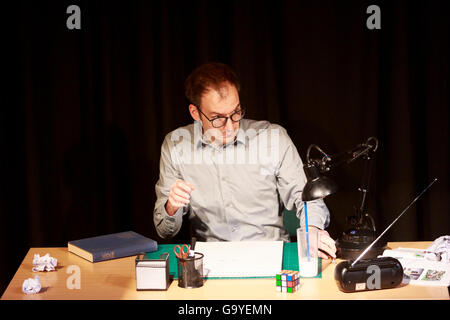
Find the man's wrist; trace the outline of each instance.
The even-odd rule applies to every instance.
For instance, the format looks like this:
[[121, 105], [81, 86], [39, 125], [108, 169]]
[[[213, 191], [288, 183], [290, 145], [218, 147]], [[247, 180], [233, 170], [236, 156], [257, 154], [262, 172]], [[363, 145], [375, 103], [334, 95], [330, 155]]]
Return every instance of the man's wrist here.
[[168, 215], [171, 216], [175, 215], [175, 214], [179, 208], [172, 205], [171, 204], [168, 200], [165, 205], [165, 209]]

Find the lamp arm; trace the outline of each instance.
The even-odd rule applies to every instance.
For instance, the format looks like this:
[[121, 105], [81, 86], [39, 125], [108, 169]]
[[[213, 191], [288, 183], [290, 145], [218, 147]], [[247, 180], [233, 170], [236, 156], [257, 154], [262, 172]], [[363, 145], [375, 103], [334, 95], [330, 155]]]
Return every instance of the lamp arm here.
[[329, 157], [321, 148], [314, 144], [312, 144], [308, 147], [307, 151], [307, 155], [306, 158], [307, 162], [310, 162], [310, 153], [312, 148], [315, 148], [324, 155], [325, 158], [328, 158]]
[[[322, 172], [329, 171], [345, 163], [349, 164], [350, 163], [363, 156], [369, 159], [372, 153], [376, 152], [378, 145], [378, 140], [374, 137], [369, 137], [365, 143], [359, 144], [355, 147], [345, 152], [343, 152], [329, 156], [318, 147], [316, 145], [312, 145], [308, 148], [308, 152], [314, 146], [326, 156], [320, 161], [315, 160], [320, 163], [320, 171]], [[337, 161], [335, 160], [345, 156], [344, 159]], [[308, 153], [307, 158], [309, 158], [309, 153]]]
[[[317, 145], [313, 144], [308, 147], [307, 154], [307, 164], [314, 164], [321, 173], [329, 171], [345, 163], [349, 164], [357, 159], [363, 157], [366, 161], [360, 187], [358, 189], [361, 193], [361, 202], [359, 207], [357, 210], [357, 214], [359, 223], [362, 223], [363, 219], [368, 216], [372, 225], [373, 229], [375, 229], [373, 219], [367, 214], [368, 206], [368, 194], [373, 163], [373, 153], [375, 153], [378, 147], [378, 140], [374, 137], [369, 137], [365, 143], [359, 144], [355, 147], [353, 149], [330, 156], [319, 147]], [[325, 156], [321, 159], [311, 159], [310, 154], [313, 147]]]
[[348, 161], [348, 163], [350, 163], [362, 156], [370, 156], [370, 154], [376, 152], [376, 151], [378, 147], [378, 142], [377, 138], [373, 137], [369, 137], [365, 143], [357, 145], [354, 149], [349, 151], [351, 157]]

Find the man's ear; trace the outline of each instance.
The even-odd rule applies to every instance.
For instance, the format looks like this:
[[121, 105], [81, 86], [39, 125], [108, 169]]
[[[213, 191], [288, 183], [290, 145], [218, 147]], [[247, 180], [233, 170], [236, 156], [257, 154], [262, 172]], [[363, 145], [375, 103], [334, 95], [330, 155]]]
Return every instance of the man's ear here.
[[201, 121], [200, 116], [198, 110], [196, 106], [192, 104], [190, 104], [189, 107], [189, 111], [191, 115], [192, 118], [196, 121]]

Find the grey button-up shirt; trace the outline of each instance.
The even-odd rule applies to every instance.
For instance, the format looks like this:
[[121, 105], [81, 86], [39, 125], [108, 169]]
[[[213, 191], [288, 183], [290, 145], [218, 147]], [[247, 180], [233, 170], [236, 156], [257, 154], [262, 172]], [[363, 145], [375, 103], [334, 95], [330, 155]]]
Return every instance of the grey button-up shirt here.
[[[265, 121], [242, 119], [235, 141], [225, 146], [218, 146], [208, 142], [202, 134], [201, 123], [197, 122], [177, 129], [166, 135], [161, 150], [159, 179], [155, 187], [157, 199], [154, 210], [154, 221], [159, 237], [170, 238], [178, 233], [182, 225], [183, 215], [188, 214], [192, 227], [200, 241], [280, 240], [289, 241], [289, 236], [283, 224], [283, 208], [296, 211], [302, 225], [304, 225], [303, 203], [301, 199], [302, 191], [306, 181], [302, 161], [295, 146], [283, 127]], [[169, 216], [165, 209], [171, 186], [179, 178], [194, 185], [189, 204], [179, 209], [173, 216]], [[329, 224], [329, 212], [323, 200], [308, 201], [308, 223], [324, 230]]]

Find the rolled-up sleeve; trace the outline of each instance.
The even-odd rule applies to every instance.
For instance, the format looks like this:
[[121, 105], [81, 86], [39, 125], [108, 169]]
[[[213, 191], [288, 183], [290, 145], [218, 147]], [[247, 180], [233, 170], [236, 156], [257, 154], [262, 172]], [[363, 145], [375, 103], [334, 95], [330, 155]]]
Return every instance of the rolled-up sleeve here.
[[[281, 200], [287, 210], [295, 210], [300, 221], [301, 225], [305, 225], [304, 208], [304, 204], [301, 199], [304, 186], [307, 180], [303, 168], [303, 163], [294, 144], [282, 127], [280, 139], [280, 150], [281, 154], [279, 167], [277, 171], [277, 185]], [[308, 224], [315, 226], [321, 229], [328, 227], [330, 220], [330, 214], [326, 205], [322, 199], [307, 202]]]
[[[181, 175], [177, 167], [172, 160], [171, 151], [173, 147], [173, 144], [168, 134], [165, 138], [161, 148], [160, 169], [159, 179], [155, 187], [156, 195], [157, 199], [155, 205], [153, 216], [154, 223], [157, 232], [160, 237], [165, 239], [175, 236], [181, 228], [182, 224], [183, 216], [187, 211], [187, 207], [179, 208], [173, 216], [169, 216], [165, 209], [165, 205], [168, 199], [170, 191], [170, 188], [177, 179], [181, 179]], [[177, 153], [173, 153], [174, 157]]]

